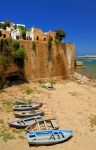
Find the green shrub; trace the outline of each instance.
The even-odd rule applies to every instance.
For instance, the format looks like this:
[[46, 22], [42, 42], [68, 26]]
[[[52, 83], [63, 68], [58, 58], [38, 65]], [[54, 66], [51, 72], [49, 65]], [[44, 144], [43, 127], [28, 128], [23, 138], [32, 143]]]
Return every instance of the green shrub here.
[[21, 33], [23, 39], [26, 39], [26, 28], [23, 26], [18, 26], [19, 29]]
[[15, 139], [15, 136], [11, 133], [7, 131], [5, 132], [6, 131], [1, 131], [0, 133], [0, 137], [1, 137], [3, 141], [7, 142], [9, 140]]
[[32, 41], [32, 49], [36, 51], [36, 42], [34, 41]]
[[25, 52], [23, 48], [19, 48], [21, 49], [15, 50], [13, 51], [12, 54], [14, 62], [21, 68], [25, 67], [24, 66], [24, 62], [25, 56], [26, 58]]
[[26, 30], [22, 31], [22, 37], [25, 41], [26, 39], [26, 31], [24, 31]]
[[4, 69], [4, 70], [8, 70], [7, 69], [10, 64], [11, 63], [13, 62], [21, 68], [25, 67], [24, 66], [25, 53], [24, 48], [21, 48], [20, 43], [17, 41], [10, 39], [1, 39], [0, 42], [0, 49], [1, 53], [0, 62], [1, 62]]
[[96, 126], [96, 115], [92, 115], [88, 118], [90, 119], [90, 123], [91, 127], [92, 127]]
[[20, 49], [20, 43], [19, 42], [14, 40], [12, 44], [12, 47], [16, 50]]
[[2, 58], [2, 63], [4, 70], [7, 70], [8, 67], [11, 62], [11, 56], [9, 55], [4, 55]]
[[8, 50], [8, 49], [10, 45], [10, 40], [8, 39], [1, 39], [0, 42], [0, 49], [1, 51], [5, 51]]
[[4, 70], [7, 70], [7, 68], [11, 62], [12, 58], [11, 53], [12, 48], [11, 45], [11, 40], [9, 39], [1, 39], [0, 42], [1, 58], [1, 62], [3, 66]]
[[26, 94], [29, 95], [33, 93], [33, 90], [29, 88], [27, 89], [26, 90]]
[[48, 59], [50, 62], [51, 58], [52, 47], [52, 43], [51, 38], [49, 38], [48, 43]]
[[66, 36], [67, 35], [65, 31], [61, 29], [58, 29], [54, 32], [56, 32], [56, 38], [55, 36], [56, 40], [56, 43], [61, 43], [62, 41]]
[[19, 135], [18, 138], [24, 140], [26, 139], [23, 135]]
[[4, 28], [3, 27], [3, 23], [0, 22], [0, 29]]

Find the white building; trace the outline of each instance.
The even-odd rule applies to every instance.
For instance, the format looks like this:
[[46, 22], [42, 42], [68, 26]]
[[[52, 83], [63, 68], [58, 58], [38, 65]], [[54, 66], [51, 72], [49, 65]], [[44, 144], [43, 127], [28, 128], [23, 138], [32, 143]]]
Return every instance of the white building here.
[[7, 31], [11, 32], [11, 28], [7, 27], [6, 26], [6, 31]]
[[18, 26], [21, 26], [25, 28], [25, 25], [23, 24], [16, 24], [18, 28]]
[[35, 39], [34, 33], [35, 35], [34, 31], [34, 27], [32, 28], [28, 31], [26, 33], [26, 38], [27, 40], [31, 40], [34, 41]]
[[11, 31], [11, 35], [12, 39], [17, 40], [15, 39], [20, 39], [21, 37], [21, 33], [19, 29], [13, 29], [15, 30]]

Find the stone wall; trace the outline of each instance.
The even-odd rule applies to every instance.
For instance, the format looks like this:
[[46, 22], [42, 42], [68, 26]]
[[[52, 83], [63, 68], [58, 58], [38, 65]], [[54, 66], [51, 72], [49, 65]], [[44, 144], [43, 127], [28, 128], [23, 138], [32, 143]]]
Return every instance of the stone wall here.
[[[74, 72], [74, 67], [75, 53], [75, 49], [74, 45], [68, 44], [63, 44], [55, 45], [57, 44], [52, 44], [51, 54], [51, 58], [49, 61], [48, 56], [49, 53], [48, 48], [48, 44], [46, 43], [36, 43], [36, 48], [32, 49], [32, 43], [31, 41], [27, 41], [21, 40], [20, 42], [22, 46], [25, 50], [26, 51], [26, 55], [25, 66], [23, 72], [24, 70], [24, 75], [25, 79], [30, 80], [35, 80], [45, 78], [53, 77], [57, 77], [61, 76], [63, 77], [67, 77], [72, 73]], [[8, 68], [8, 70], [4, 73], [6, 77], [15, 73], [18, 73], [19, 68], [14, 64], [11, 64]], [[2, 76], [2, 67], [0, 64], [0, 73]]]

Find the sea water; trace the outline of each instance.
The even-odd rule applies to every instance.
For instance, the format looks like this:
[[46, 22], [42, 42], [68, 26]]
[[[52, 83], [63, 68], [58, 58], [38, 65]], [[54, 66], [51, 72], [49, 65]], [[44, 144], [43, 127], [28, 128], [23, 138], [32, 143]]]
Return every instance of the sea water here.
[[76, 69], [76, 72], [80, 73], [90, 78], [96, 79], [96, 58], [77, 58], [77, 60], [83, 61], [84, 65], [83, 67], [80, 67]]

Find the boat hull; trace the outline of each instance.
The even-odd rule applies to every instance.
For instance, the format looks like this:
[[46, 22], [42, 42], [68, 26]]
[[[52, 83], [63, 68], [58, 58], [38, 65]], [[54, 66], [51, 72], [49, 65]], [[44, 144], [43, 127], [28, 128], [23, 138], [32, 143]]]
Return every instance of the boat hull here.
[[36, 103], [32, 104], [27, 104], [23, 105], [25, 104], [21, 105], [15, 105], [13, 108], [14, 111], [26, 111], [33, 110], [37, 109], [43, 105], [40, 103], [36, 104], [38, 103], [34, 104]]
[[42, 116], [38, 115], [38, 116], [29, 117], [18, 120], [11, 122], [8, 123], [10, 127], [19, 128], [25, 128], [30, 125], [31, 125], [40, 120], [43, 120]]
[[33, 124], [29, 126], [28, 126], [25, 128], [26, 132], [38, 131], [47, 130], [52, 130], [56, 129], [54, 130], [59, 129], [59, 127], [57, 122], [55, 118], [50, 118], [52, 119], [46, 119], [36, 122]]
[[43, 116], [44, 114], [43, 110], [42, 112], [32, 113], [33, 114], [26, 112], [24, 114], [24, 111], [20, 113], [20, 110], [19, 113], [17, 112], [18, 113], [14, 112], [15, 117], [20, 118], [31, 117], [40, 115]]
[[[29, 145], [52, 145], [61, 143], [66, 141], [72, 137], [72, 130], [45, 130], [45, 131], [40, 131], [40, 133], [38, 130], [38, 133], [34, 132], [31, 132], [27, 133], [27, 136], [29, 140], [28, 139]], [[58, 134], [58, 132], [61, 137], [60, 138], [56, 138], [56, 134]], [[52, 134], [53, 133], [56, 139], [52, 139], [54, 138], [51, 139]], [[36, 137], [37, 139], [33, 139], [33, 140], [29, 137], [33, 137], [31, 138]], [[46, 139], [47, 136], [49, 136], [49, 139]], [[42, 137], [42, 136], [45, 136], [44, 138], [42, 140]], [[41, 139], [39, 139], [38, 138], [39, 135], [39, 138], [41, 138]], [[45, 135], [44, 134], [44, 132], [45, 132]], [[47, 133], [48, 131], [48, 135]], [[41, 137], [40, 136], [41, 135]]]

